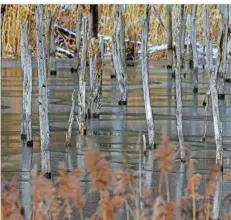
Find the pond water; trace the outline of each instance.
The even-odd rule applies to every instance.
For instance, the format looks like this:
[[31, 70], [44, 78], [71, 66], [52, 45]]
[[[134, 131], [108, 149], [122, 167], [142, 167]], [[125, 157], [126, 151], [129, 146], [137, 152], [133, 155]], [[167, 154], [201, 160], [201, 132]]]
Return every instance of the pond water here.
[[[143, 133], [147, 138], [147, 133], [141, 76], [141, 69], [139, 63], [134, 67], [128, 67], [128, 106], [118, 106], [119, 90], [117, 79], [110, 79], [111, 67], [109, 62], [105, 60], [103, 75], [102, 106], [99, 119], [88, 119], [87, 124], [87, 134], [84, 138], [78, 135], [77, 124], [75, 120], [72, 135], [72, 146], [67, 153], [65, 146], [65, 134], [67, 130], [68, 120], [71, 107], [71, 99], [72, 91], [77, 88], [77, 73], [71, 74], [70, 70], [73, 60], [59, 60], [57, 64], [58, 68], [56, 76], [48, 76], [49, 94], [49, 117], [51, 162], [52, 176], [56, 175], [59, 162], [66, 162], [69, 169], [80, 167], [83, 162], [83, 154], [87, 147], [97, 145], [106, 156], [112, 169], [116, 170], [120, 168], [124, 159], [126, 159], [131, 170], [138, 170], [139, 148]], [[2, 174], [8, 179], [18, 175], [22, 197], [28, 197], [28, 178], [23, 177], [21, 169], [21, 146], [20, 133], [22, 102], [22, 75], [19, 60], [3, 60], [1, 74], [1, 126], [2, 130], [1, 137], [1, 156], [2, 162], [11, 162], [11, 166], [2, 168]], [[202, 183], [199, 190], [203, 190], [206, 175], [209, 169], [215, 162], [216, 145], [215, 147], [211, 102], [207, 113], [205, 111], [202, 105], [204, 94], [208, 87], [208, 74], [201, 71], [199, 75], [198, 94], [193, 94], [192, 74], [188, 73], [182, 77], [183, 123], [183, 128], [185, 143], [190, 150], [192, 158], [196, 159], [195, 172], [202, 175]], [[175, 108], [176, 104], [175, 93], [175, 84], [171, 74], [165, 69], [166, 61], [153, 62], [150, 65], [150, 85], [151, 101], [155, 122], [157, 141], [157, 145], [160, 144], [161, 133], [164, 129], [169, 136], [171, 141], [177, 144], [178, 139], [177, 134]], [[224, 171], [231, 169], [231, 84], [227, 82], [225, 100], [219, 102], [220, 112], [223, 129], [224, 163]], [[36, 63], [33, 62], [33, 122], [34, 147], [33, 152], [33, 164], [40, 164], [39, 128], [37, 98], [38, 94], [37, 83], [37, 74]], [[169, 176], [171, 199], [176, 200], [182, 192], [186, 185], [184, 167], [177, 158], [172, 171]], [[158, 183], [160, 174], [157, 164], [152, 159], [151, 153], [143, 157], [142, 167], [147, 183], [154, 188]], [[87, 208], [83, 211], [87, 215], [93, 214], [98, 199], [97, 195], [89, 194]], [[221, 194], [223, 198], [231, 191], [231, 182], [223, 182], [221, 188]], [[89, 190], [90, 184], [87, 177], [82, 182], [85, 191]], [[202, 140], [207, 114], [207, 131], [205, 143]], [[223, 211], [221, 208], [221, 216]]]

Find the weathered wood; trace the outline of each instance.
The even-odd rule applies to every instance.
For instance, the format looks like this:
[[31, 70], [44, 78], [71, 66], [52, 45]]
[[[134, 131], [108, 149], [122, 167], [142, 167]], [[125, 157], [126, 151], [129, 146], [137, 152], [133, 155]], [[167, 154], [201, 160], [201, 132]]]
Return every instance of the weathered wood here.
[[185, 161], [185, 155], [184, 142], [183, 131], [182, 112], [182, 106], [181, 87], [181, 65], [182, 61], [181, 44], [182, 24], [182, 18], [184, 7], [183, 5], [179, 5], [177, 6], [178, 10], [177, 26], [176, 43], [176, 63], [175, 78], [176, 96], [177, 106], [176, 110], [177, 126], [178, 137], [180, 146], [180, 152], [181, 160], [184, 161]]
[[[206, 58], [207, 70], [209, 77], [210, 89], [212, 100], [212, 108], [213, 114], [214, 130], [216, 146], [216, 163], [222, 165], [223, 154], [222, 137], [222, 128], [220, 120], [219, 110], [218, 99], [218, 95], [216, 82], [217, 76], [218, 66], [220, 65], [213, 66], [212, 43], [211, 45], [210, 38], [210, 28], [208, 10], [208, 5], [204, 5], [203, 12], [205, 21], [204, 23], [205, 25], [204, 30], [206, 34], [205, 38]], [[219, 59], [217, 59], [217, 64], [219, 64]]]
[[45, 48], [46, 48], [44, 20], [44, 9], [43, 5], [37, 5], [36, 12], [36, 29], [37, 49], [38, 71], [38, 84], [39, 96], [38, 100], [39, 110], [40, 135], [41, 151], [41, 163], [42, 171], [45, 173], [46, 177], [50, 178], [51, 176], [50, 155], [49, 148], [50, 140], [49, 136], [50, 132], [49, 130], [48, 107], [48, 95], [47, 90], [48, 92], [46, 77], [47, 79], [47, 66]]
[[49, 70], [50, 68], [50, 73], [51, 75], [55, 75], [57, 74], [56, 67], [56, 47], [55, 43], [54, 30], [53, 20], [51, 16], [51, 26], [50, 41], [50, 66]]
[[168, 36], [168, 47], [167, 45], [168, 53], [168, 59], [170, 62], [170, 66], [169, 64], [168, 69], [172, 69], [173, 63], [173, 41], [172, 24], [172, 5], [169, 4], [165, 7], [167, 7], [167, 16], [168, 14], [167, 23], [168, 21], [167, 25], [168, 29], [167, 28], [168, 32], [167, 30]]
[[197, 45], [196, 47], [197, 39], [196, 22], [197, 5], [195, 3], [192, 7], [192, 15], [191, 32], [191, 40], [193, 55], [193, 92], [196, 93], [198, 92], [198, 62]]
[[120, 98], [119, 105], [127, 105], [127, 71], [125, 67], [125, 63], [124, 44], [124, 39], [123, 35], [124, 31], [123, 28], [122, 7], [119, 5], [117, 5], [116, 10], [114, 25], [114, 33], [112, 41], [112, 52], [114, 65], [116, 72], [120, 90]]
[[221, 21], [220, 20], [218, 39], [217, 43], [218, 53], [218, 60], [219, 58], [218, 69], [217, 81], [218, 89], [218, 97], [219, 99], [223, 99], [225, 98], [224, 83], [225, 73], [227, 62], [227, 47], [228, 27], [228, 5], [220, 5]]
[[24, 183], [22, 183], [22, 201], [24, 206], [25, 214], [25, 219], [29, 219], [30, 214], [31, 210], [31, 200], [29, 194], [28, 194], [30, 187], [26, 182], [28, 183], [32, 166], [33, 148], [32, 124], [32, 69], [31, 52], [29, 48], [28, 41], [28, 23], [26, 20], [21, 26], [21, 60], [23, 76], [23, 99], [22, 116], [21, 137], [23, 137], [21, 143], [21, 147], [22, 151], [21, 155], [21, 167], [22, 173], [21, 177]]
[[149, 22], [150, 20], [150, 5], [147, 5], [145, 17], [144, 21], [144, 25], [142, 33], [141, 55], [142, 77], [143, 87], [144, 98], [146, 117], [148, 130], [149, 140], [149, 146], [150, 146], [152, 150], [155, 146], [155, 128], [152, 111], [151, 103], [150, 99], [149, 82], [148, 63], [147, 55], [148, 43]]
[[82, 45], [81, 62], [81, 66], [79, 78], [79, 85], [78, 104], [78, 115], [79, 131], [81, 135], [85, 135], [86, 133], [86, 122], [85, 118], [86, 114], [86, 94], [85, 96], [86, 90], [86, 84], [85, 80], [86, 70], [87, 49], [87, 26], [88, 20], [87, 16], [84, 16], [82, 19], [82, 30], [83, 36]]
[[72, 94], [72, 104], [70, 113], [68, 123], [68, 131], [66, 135], [66, 145], [67, 147], [71, 147], [71, 144], [72, 130], [74, 118], [75, 101], [76, 97], [76, 90], [74, 90]]
[[89, 46], [89, 50], [90, 70], [90, 93], [88, 97], [87, 104], [87, 113], [88, 117], [98, 117], [100, 108], [101, 108], [100, 93], [102, 85], [102, 66], [100, 48], [99, 44], [99, 40], [92, 38]]

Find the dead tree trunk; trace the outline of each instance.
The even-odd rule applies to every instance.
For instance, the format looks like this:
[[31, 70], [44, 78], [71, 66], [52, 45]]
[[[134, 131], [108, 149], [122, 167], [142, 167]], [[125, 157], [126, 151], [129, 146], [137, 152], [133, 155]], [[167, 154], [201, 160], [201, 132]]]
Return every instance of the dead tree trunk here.
[[78, 69], [80, 65], [80, 59], [79, 54], [80, 50], [81, 38], [81, 25], [82, 15], [80, 6], [78, 4], [77, 9], [76, 26], [76, 44], [75, 51], [76, 59], [76, 63], [73, 69], [72, 67], [71, 69], [72, 74], [74, 72], [78, 72]]
[[50, 73], [51, 75], [55, 75], [57, 74], [56, 67], [56, 53], [55, 55], [56, 49], [55, 43], [54, 30], [53, 20], [51, 17], [51, 31], [50, 35], [51, 33], [50, 38]]
[[32, 69], [31, 52], [28, 47], [28, 37], [27, 35], [28, 31], [27, 26], [28, 28], [28, 23], [26, 20], [21, 27], [21, 58], [23, 74], [23, 120], [22, 124], [21, 135], [22, 139], [26, 139], [27, 141], [27, 146], [31, 147], [33, 146], [32, 127], [32, 118], [31, 120], [32, 114]]
[[122, 32], [123, 34], [124, 32], [123, 27], [122, 10], [120, 6], [118, 4], [116, 11], [115, 19], [114, 24], [114, 33], [112, 41], [112, 52], [114, 65], [116, 72], [120, 90], [121, 95], [120, 96], [120, 100], [118, 104], [121, 105], [127, 105], [127, 74], [125, 66], [124, 44], [124, 40]]
[[92, 38], [90, 44], [89, 49], [90, 69], [90, 84], [91, 86], [90, 91], [90, 95], [88, 96], [87, 109], [87, 113], [88, 117], [99, 117], [99, 111], [101, 107], [100, 97], [100, 93], [102, 84], [102, 67], [101, 56], [100, 51], [99, 40]]
[[217, 80], [218, 86], [218, 99], [224, 99], [225, 97], [224, 84], [225, 72], [227, 61], [227, 46], [228, 26], [228, 5], [220, 5], [221, 21], [219, 27], [220, 27], [218, 37], [217, 47], [218, 49], [218, 57], [219, 61], [218, 68], [218, 76]]
[[227, 63], [225, 77], [225, 81], [230, 83], [231, 81], [231, 5], [229, 5], [228, 8], [228, 34], [227, 39], [228, 37], [227, 42]]
[[100, 39], [100, 49], [101, 57], [101, 61], [103, 64], [104, 56], [104, 36], [101, 36]]
[[168, 4], [170, 5], [167, 5], [167, 9], [168, 19], [167, 17], [168, 25], [168, 47], [167, 45], [168, 53], [168, 59], [170, 62], [170, 63], [167, 67], [167, 69], [172, 69], [173, 63], [173, 42], [172, 25], [172, 5]]
[[193, 56], [193, 92], [196, 93], [198, 92], [198, 62], [197, 45], [197, 37], [196, 24], [196, 20], [197, 6], [195, 3], [192, 7], [192, 18], [191, 29], [191, 33], [192, 39], [191, 37]]
[[142, 34], [141, 54], [142, 74], [143, 88], [145, 107], [147, 123], [149, 138], [149, 146], [153, 149], [155, 145], [155, 126], [154, 124], [152, 111], [150, 97], [149, 85], [149, 81], [148, 76], [149, 78], [148, 67], [148, 61], [147, 57], [148, 41], [149, 24], [150, 18], [150, 9], [151, 9], [150, 5], [147, 5], [146, 9], [146, 13], [144, 21], [144, 26]]
[[181, 51], [182, 47], [181, 49], [182, 21], [184, 9], [184, 5], [179, 5], [178, 8], [177, 28], [176, 41], [176, 72], [175, 80], [176, 92], [176, 97], [177, 107], [176, 112], [177, 124], [177, 128], [178, 136], [180, 147], [181, 161], [184, 162], [185, 160], [184, 140], [183, 133], [182, 111], [182, 106], [181, 87], [181, 67], [182, 59], [181, 55], [182, 55]]
[[87, 16], [84, 16], [82, 20], [82, 31], [83, 35], [82, 46], [81, 63], [81, 67], [79, 79], [79, 85], [78, 104], [78, 115], [79, 131], [81, 135], [85, 135], [86, 133], [86, 122], [85, 118], [86, 112], [86, 94], [85, 96], [86, 90], [86, 81], [85, 83], [86, 67], [87, 49]]
[[[220, 120], [219, 111], [218, 98], [217, 85], [216, 85], [218, 66], [220, 65], [213, 66], [213, 62], [212, 45], [210, 41], [210, 28], [208, 12], [208, 5], [204, 5], [204, 10], [203, 10], [206, 27], [205, 25], [204, 30], [206, 32], [205, 41], [206, 55], [206, 59], [207, 69], [209, 77], [210, 89], [212, 100], [213, 119], [214, 125], [214, 130], [216, 146], [216, 163], [222, 165], [223, 152], [222, 139], [222, 128]], [[218, 65], [219, 63], [219, 58], [218, 60]]]
[[95, 38], [97, 39], [98, 37], [98, 5], [96, 4], [92, 5], [90, 5], [89, 23], [89, 37], [90, 39]]
[[39, 110], [40, 134], [41, 150], [41, 162], [42, 170], [45, 174], [47, 178], [51, 178], [50, 153], [49, 150], [49, 144], [50, 140], [49, 137], [50, 131], [49, 131], [48, 108], [48, 104], [47, 83], [46, 79], [47, 75], [47, 68], [46, 55], [45, 51], [46, 45], [44, 21], [44, 9], [43, 5], [37, 5], [36, 12], [36, 25], [37, 47], [38, 70], [38, 84], [39, 96], [38, 100]]

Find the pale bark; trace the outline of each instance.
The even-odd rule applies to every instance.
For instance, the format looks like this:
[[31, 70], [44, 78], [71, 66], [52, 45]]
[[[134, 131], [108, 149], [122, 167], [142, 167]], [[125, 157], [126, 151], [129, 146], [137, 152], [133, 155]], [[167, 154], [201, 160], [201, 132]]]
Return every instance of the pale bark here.
[[167, 16], [168, 14], [167, 23], [168, 21], [167, 25], [168, 29], [167, 27], [168, 33], [168, 47], [167, 45], [168, 53], [168, 59], [170, 62], [170, 66], [169, 64], [168, 69], [172, 69], [173, 63], [173, 41], [172, 24], [172, 5], [168, 4], [170, 5], [167, 5]]
[[[212, 47], [210, 40], [210, 28], [208, 12], [208, 5], [204, 5], [204, 9], [203, 10], [205, 22], [203, 23], [205, 24], [204, 31], [206, 32], [205, 41], [206, 55], [206, 59], [207, 69], [209, 77], [210, 89], [212, 100], [213, 121], [214, 123], [214, 131], [216, 146], [216, 163], [222, 165], [223, 154], [222, 137], [222, 128], [220, 120], [219, 112], [218, 97], [217, 87], [216, 83], [218, 67], [220, 65], [216, 65], [216, 67], [213, 66]], [[219, 60], [218, 58], [218, 63], [216, 64], [219, 64]]]
[[46, 62], [47, 62], [46, 64], [48, 72], [49, 74], [50, 70], [50, 54], [51, 46], [50, 48], [51, 39], [51, 35], [52, 21], [51, 12], [49, 9], [46, 14], [44, 10], [44, 14], [45, 20], [44, 19], [45, 26], [44, 24], [45, 30], [45, 46]]
[[84, 16], [82, 19], [82, 32], [83, 36], [82, 45], [81, 64], [81, 67], [79, 79], [79, 85], [78, 104], [78, 115], [79, 131], [81, 135], [85, 135], [86, 133], [86, 122], [85, 118], [86, 112], [86, 94], [85, 96], [86, 90], [86, 81], [85, 83], [86, 67], [87, 49], [87, 25], [88, 21], [87, 16]]
[[193, 92], [196, 93], [198, 92], [198, 62], [197, 45], [196, 46], [197, 39], [196, 22], [197, 5], [193, 5], [192, 8], [192, 15], [191, 32], [191, 36], [192, 36], [191, 40], [192, 44], [193, 58]]
[[99, 111], [101, 107], [100, 94], [102, 83], [102, 68], [101, 55], [100, 50], [99, 41], [94, 38], [92, 38], [90, 43], [89, 50], [90, 70], [90, 93], [88, 97], [87, 104], [87, 113], [88, 117], [98, 117], [99, 115]]
[[182, 51], [181, 44], [182, 24], [183, 10], [184, 6], [180, 5], [178, 7], [177, 29], [176, 42], [176, 63], [175, 78], [176, 94], [177, 110], [176, 108], [177, 127], [178, 136], [180, 147], [180, 152], [181, 160], [184, 161], [185, 161], [185, 155], [184, 142], [183, 131], [182, 112], [182, 106], [181, 87], [181, 67], [182, 59], [181, 54], [182, 56], [181, 49]]
[[70, 113], [68, 123], [68, 131], [66, 135], [66, 145], [67, 147], [71, 147], [71, 144], [72, 130], [74, 118], [75, 101], [76, 97], [76, 90], [74, 90], [72, 94], [72, 104]]
[[192, 67], [193, 60], [193, 56], [192, 43], [191, 44], [192, 38], [191, 34], [192, 32], [190, 31], [192, 22], [192, 18], [191, 14], [187, 14], [186, 27], [186, 55], [184, 60], [185, 62], [185, 70], [187, 74], [190, 74], [190, 70]]
[[30, 186], [29, 182], [30, 174], [32, 166], [33, 148], [32, 124], [32, 69], [31, 52], [28, 45], [28, 23], [26, 20], [21, 26], [21, 60], [23, 76], [23, 104], [22, 113], [23, 117], [22, 119], [21, 136], [22, 140], [21, 143], [22, 155], [21, 159], [22, 179], [22, 200], [25, 212], [25, 220], [29, 219], [31, 209]]
[[143, 87], [144, 98], [146, 117], [148, 130], [149, 140], [149, 145], [152, 149], [154, 148], [155, 140], [155, 128], [152, 111], [151, 103], [150, 99], [149, 82], [148, 63], [147, 55], [148, 43], [149, 22], [150, 20], [150, 5], [147, 5], [145, 18], [144, 22], [144, 26], [142, 34], [141, 54], [142, 77]]
[[123, 8], [118, 5], [116, 11], [115, 19], [114, 24], [114, 33], [112, 41], [112, 52], [114, 65], [116, 72], [120, 90], [121, 96], [120, 94], [120, 98], [119, 105], [127, 105], [127, 71], [125, 67], [125, 63], [124, 44], [124, 32], [123, 28], [124, 28], [123, 24], [122, 13], [122, 9]]
[[217, 44], [218, 52], [218, 73], [217, 77], [218, 91], [218, 97], [219, 99], [223, 99], [225, 98], [224, 83], [225, 73], [227, 61], [227, 46], [228, 26], [228, 6], [226, 5], [220, 5], [221, 21], [219, 27], [219, 31]]
[[43, 5], [37, 5], [36, 12], [36, 28], [37, 48], [38, 70], [38, 84], [39, 96], [38, 100], [39, 110], [40, 135], [41, 151], [41, 162], [42, 170], [46, 175], [49, 179], [51, 176], [50, 155], [49, 148], [50, 139], [49, 137], [50, 131], [49, 131], [48, 108], [48, 97], [47, 90], [48, 92], [46, 79], [47, 77], [47, 66], [45, 48], [46, 48], [45, 29], [43, 19], [44, 21], [44, 9]]

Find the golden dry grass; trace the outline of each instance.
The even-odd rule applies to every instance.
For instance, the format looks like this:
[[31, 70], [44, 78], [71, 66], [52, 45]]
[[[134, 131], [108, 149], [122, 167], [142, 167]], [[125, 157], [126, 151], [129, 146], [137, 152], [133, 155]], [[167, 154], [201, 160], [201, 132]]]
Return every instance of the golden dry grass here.
[[[6, 9], [3, 20], [2, 31], [3, 54], [11, 54], [15, 56], [20, 55], [20, 26], [26, 18], [28, 21], [29, 42], [34, 52], [35, 52], [36, 48], [35, 23], [35, 5], [6, 5]], [[139, 5], [131, 4], [126, 6], [126, 9], [124, 17], [125, 21], [125, 34], [127, 39], [133, 39], [140, 40], [140, 35], [142, 28], [145, 5]], [[45, 11], [51, 11], [54, 22], [66, 28], [75, 29], [76, 19], [77, 5], [71, 10], [61, 11], [59, 5], [51, 5], [47, 4], [45, 7]], [[114, 14], [115, 10], [115, 5], [105, 5], [99, 5], [99, 18], [100, 22], [99, 27], [99, 32], [106, 35], [112, 35], [113, 29]], [[166, 33], [161, 26], [155, 16], [151, 12], [150, 28], [149, 43], [154, 44], [167, 43]], [[215, 42], [217, 37], [217, 31], [219, 27], [218, 23], [220, 18], [218, 9], [218, 5], [210, 5], [210, 7], [211, 40]], [[202, 41], [203, 27], [202, 5], [199, 5], [197, 12], [197, 22], [198, 40]], [[166, 5], [156, 5], [156, 8], [165, 26], [167, 25], [167, 14]], [[176, 30], [176, 15], [177, 17], [176, 4], [173, 7], [173, 30]], [[84, 13], [89, 13], [89, 5], [81, 5], [82, 11]], [[174, 39], [175, 37], [175, 32], [173, 31]], [[189, 6], [189, 12], [191, 7]]]

